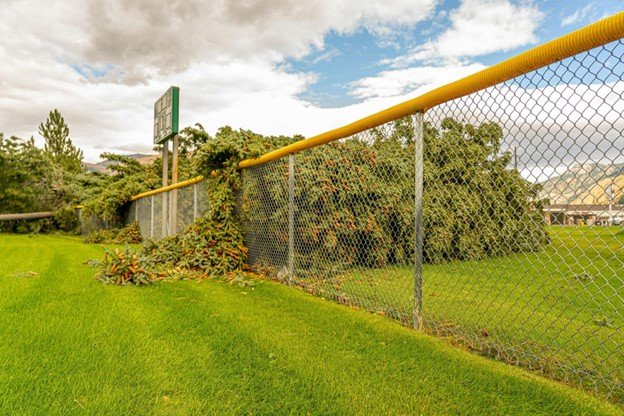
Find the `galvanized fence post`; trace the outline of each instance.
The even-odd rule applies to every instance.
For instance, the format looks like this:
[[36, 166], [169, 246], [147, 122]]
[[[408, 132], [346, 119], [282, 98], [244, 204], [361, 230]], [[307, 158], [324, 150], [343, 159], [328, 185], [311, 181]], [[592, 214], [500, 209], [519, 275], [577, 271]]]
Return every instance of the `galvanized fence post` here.
[[198, 196], [197, 183], [194, 183], [193, 186], [193, 220], [196, 220], [198, 216]]
[[154, 237], [154, 202], [155, 196], [150, 196], [151, 207], [150, 220], [150, 238], [153, 239]]
[[173, 206], [172, 199], [172, 195], [171, 191], [166, 191], [167, 196], [168, 206], [168, 211], [167, 232], [167, 236], [169, 236], [173, 235], [172, 224], [173, 221], [172, 216], [173, 216], [172, 209], [172, 204]]
[[422, 274], [423, 252], [423, 231], [422, 227], [423, 203], [423, 154], [424, 144], [423, 121], [423, 113], [419, 112], [414, 115], [415, 121], [415, 194], [414, 217], [414, 310], [414, 328], [418, 330], [422, 329], [422, 304], [423, 291], [422, 288], [423, 278]]
[[289, 283], [290, 285], [294, 278], [294, 194], [295, 156], [290, 153], [289, 158], [288, 192], [288, 233], [288, 261]]
[[161, 227], [161, 238], [163, 238], [167, 236], [167, 232], [168, 232], [167, 228], [168, 218], [167, 210], [168, 202], [167, 193], [163, 192], [161, 197], [162, 199], [161, 206], [162, 204], [161, 211], [162, 220]]

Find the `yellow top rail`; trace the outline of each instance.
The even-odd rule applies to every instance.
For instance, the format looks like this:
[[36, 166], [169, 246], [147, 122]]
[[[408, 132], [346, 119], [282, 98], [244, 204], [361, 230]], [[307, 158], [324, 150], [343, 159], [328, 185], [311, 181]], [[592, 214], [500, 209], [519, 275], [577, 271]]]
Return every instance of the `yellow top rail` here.
[[420, 96], [338, 128], [289, 145], [263, 155], [257, 158], [244, 160], [239, 163], [239, 168], [247, 168], [269, 162], [293, 153], [308, 149], [344, 138], [418, 112], [423, 112], [435, 106], [492, 86], [564, 59], [624, 37], [624, 11], [623, 11], [527, 51], [479, 72], [433, 90]]
[[142, 198], [155, 195], [172, 190], [177, 189], [191, 185], [202, 181], [204, 176], [197, 176], [197, 177], [174, 184], [149, 191], [144, 192], [134, 196], [131, 199], [131, 201], [135, 201]]

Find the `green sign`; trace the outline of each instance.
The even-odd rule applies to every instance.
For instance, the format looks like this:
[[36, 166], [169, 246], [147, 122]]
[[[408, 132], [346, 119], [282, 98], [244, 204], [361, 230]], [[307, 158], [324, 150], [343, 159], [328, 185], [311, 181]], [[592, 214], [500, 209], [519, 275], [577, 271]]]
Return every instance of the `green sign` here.
[[179, 131], [179, 87], [172, 86], [154, 103], [154, 144], [160, 144], [174, 137]]

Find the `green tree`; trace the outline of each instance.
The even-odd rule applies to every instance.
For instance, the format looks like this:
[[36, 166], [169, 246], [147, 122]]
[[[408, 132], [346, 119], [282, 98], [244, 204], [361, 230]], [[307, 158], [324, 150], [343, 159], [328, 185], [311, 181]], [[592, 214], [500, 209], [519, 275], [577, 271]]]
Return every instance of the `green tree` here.
[[[58, 173], [50, 159], [45, 156], [42, 150], [35, 146], [33, 138], [25, 140], [15, 137], [6, 138], [0, 132], [0, 213], [20, 213], [53, 210], [55, 198], [54, 185]], [[1, 222], [0, 229], [7, 231], [14, 231], [19, 228], [28, 231], [24, 226], [13, 222]], [[34, 223], [29, 223], [27, 227], [38, 225]]]
[[[136, 160], [126, 156], [104, 152], [100, 157], [111, 163], [107, 167], [111, 175], [97, 175], [87, 174], [81, 183], [82, 188], [81, 201], [84, 207], [83, 213], [84, 217], [94, 217], [121, 226], [125, 208], [133, 195], [159, 187], [161, 183], [161, 174], [162, 160], [158, 159], [149, 165], [142, 165]], [[84, 175], [76, 175], [76, 178], [80, 178]], [[89, 178], [89, 183], [85, 182], [85, 178]], [[182, 175], [181, 180], [188, 179]]]
[[49, 113], [48, 119], [39, 125], [39, 133], [45, 140], [44, 152], [53, 162], [69, 172], [78, 173], [84, 170], [82, 164], [83, 156], [83, 152], [73, 144], [69, 136], [69, 129], [59, 110], [55, 109]]
[[[301, 272], [306, 269], [311, 273], [330, 273], [350, 267], [384, 267], [390, 264], [409, 264], [413, 261], [414, 203], [414, 128], [410, 117], [348, 139], [302, 152], [295, 157], [295, 260]], [[436, 126], [426, 122], [424, 129], [424, 179], [423, 224], [425, 261], [433, 263], [455, 260], [471, 260], [537, 250], [548, 241], [538, 196], [539, 188], [522, 178], [516, 170], [509, 168], [511, 155], [500, 150], [504, 132], [498, 123], [487, 122], [477, 125], [465, 124], [449, 117]], [[249, 243], [266, 251], [255, 254], [260, 262], [286, 258], [288, 219], [288, 167], [283, 159], [246, 171], [241, 196], [243, 220]]]

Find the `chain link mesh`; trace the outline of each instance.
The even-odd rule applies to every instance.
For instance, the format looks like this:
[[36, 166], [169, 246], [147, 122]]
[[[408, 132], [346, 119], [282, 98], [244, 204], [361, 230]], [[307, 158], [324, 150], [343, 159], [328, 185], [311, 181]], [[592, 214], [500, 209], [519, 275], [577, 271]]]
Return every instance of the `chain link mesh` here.
[[108, 221], [102, 220], [97, 217], [93, 215], [84, 215], [83, 210], [79, 208], [78, 212], [80, 225], [80, 230], [82, 235], [88, 235], [98, 230], [109, 229], [114, 228], [116, 224], [114, 224]]
[[[406, 325], [416, 326], [480, 353], [606, 394], [617, 401], [624, 401], [624, 314], [624, 43], [620, 40], [428, 110], [423, 116], [414, 115], [336, 142], [244, 170], [241, 205], [250, 263], [255, 269], [279, 281], [299, 286], [308, 292], [394, 318]], [[422, 190], [422, 221], [416, 215]], [[416, 248], [422, 236], [422, 252]]]
[[[624, 43], [619, 41], [576, 56], [432, 109], [425, 114], [427, 126], [436, 132], [440, 140], [458, 140], [466, 145], [448, 154], [437, 156], [430, 172], [434, 179], [425, 183], [425, 192], [451, 198], [455, 184], [462, 183], [467, 193], [482, 194], [492, 185], [514, 209], [501, 211], [498, 200], [481, 199], [478, 205], [457, 208], [453, 224], [468, 227], [480, 236], [467, 250], [476, 250], [485, 258], [474, 261], [444, 261], [424, 267], [424, 317], [427, 329], [505, 361], [540, 370], [554, 377], [613, 395], [620, 401], [624, 400], [623, 312], [624, 308], [624, 245], [622, 191], [624, 176], [624, 78]], [[493, 133], [491, 122], [501, 129], [500, 140], [491, 156], [502, 155], [508, 171], [521, 177], [534, 188], [532, 197], [525, 199], [540, 213], [523, 218], [520, 229], [499, 227], [510, 222], [506, 216], [516, 216], [525, 211], [512, 194], [518, 195], [517, 183], [501, 180], [490, 184], [464, 178], [465, 171], [448, 168], [449, 161], [466, 159], [465, 150], [477, 142], [487, 142]], [[508, 235], [493, 246], [485, 238], [489, 230]], [[540, 228], [547, 230], [546, 242], [533, 246]], [[466, 129], [458, 134], [449, 120], [459, 123]], [[434, 180], [447, 174], [446, 180]]]
[[[411, 121], [400, 125], [388, 124], [345, 140], [244, 170], [242, 206], [245, 217], [246, 244], [249, 248], [249, 261], [257, 270], [278, 280], [301, 286], [307, 291], [345, 304], [358, 306], [376, 313], [390, 316], [407, 324], [413, 324], [414, 264], [414, 201], [415, 195], [414, 126]], [[403, 130], [407, 129], [411, 138], [405, 137]]]
[[[125, 222], [127, 224], [137, 221], [143, 238], [157, 240], [176, 232], [180, 233], [197, 218], [205, 213], [208, 207], [206, 182], [204, 181], [177, 189], [142, 198], [132, 202], [128, 208]], [[172, 205], [176, 206], [177, 219], [172, 218]], [[174, 205], [174, 197], [177, 202]], [[176, 223], [174, 232], [174, 222]]]

